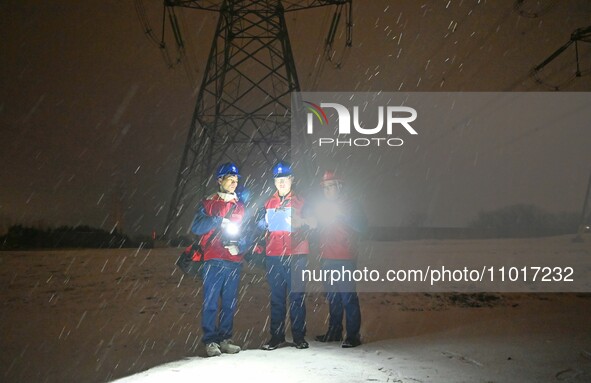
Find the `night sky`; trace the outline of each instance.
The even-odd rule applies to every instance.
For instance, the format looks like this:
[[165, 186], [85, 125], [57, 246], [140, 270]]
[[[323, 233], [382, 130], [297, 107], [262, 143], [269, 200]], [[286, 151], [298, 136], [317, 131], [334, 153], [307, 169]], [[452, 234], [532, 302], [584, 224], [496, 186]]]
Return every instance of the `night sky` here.
[[[123, 230], [131, 235], [162, 228], [216, 22], [215, 14], [193, 10], [178, 10], [188, 52], [183, 64], [168, 69], [157, 47], [146, 38], [131, 1], [60, 1], [44, 2], [20, 0], [0, 2], [1, 22], [0, 89], [0, 226], [16, 223], [59, 225], [87, 224], [111, 229], [118, 208], [124, 215]], [[541, 73], [545, 83], [536, 83], [527, 73], [569, 39], [572, 30], [590, 25], [591, 3], [587, 0], [551, 1], [523, 1], [517, 9], [514, 1], [399, 1], [354, 1], [353, 47], [339, 70], [327, 63], [320, 72], [319, 61], [333, 8], [328, 7], [286, 15], [302, 91], [552, 91], [556, 85], [560, 91], [591, 91], [591, 44], [580, 44], [583, 77], [575, 78], [574, 48], [568, 50]], [[536, 164], [532, 173], [520, 172], [515, 186], [474, 199], [466, 209], [447, 221], [442, 213], [433, 212], [426, 223], [441, 225], [461, 225], [482, 209], [490, 209], [518, 202], [533, 203], [551, 211], [579, 211], [591, 165], [591, 130], [569, 130], [569, 125], [561, 127], [559, 145], [554, 134], [514, 135], [519, 141], [519, 157]], [[487, 168], [487, 177], [507, 183], [506, 170], [517, 157], [511, 157], [503, 164]], [[160, 30], [160, 2], [146, 2], [148, 16], [155, 29]], [[471, 185], [479, 169], [470, 169], [454, 180], [454, 188]], [[430, 203], [412, 190], [406, 190], [410, 204], [421, 207]], [[413, 175], [421, 171], [408, 161], [395, 171]], [[491, 132], [475, 133], [472, 140], [480, 143], [484, 151]], [[434, 149], [445, 158], [445, 146]], [[438, 184], [439, 190], [450, 190], [445, 182]], [[416, 181], [411, 188], [422, 188]]]

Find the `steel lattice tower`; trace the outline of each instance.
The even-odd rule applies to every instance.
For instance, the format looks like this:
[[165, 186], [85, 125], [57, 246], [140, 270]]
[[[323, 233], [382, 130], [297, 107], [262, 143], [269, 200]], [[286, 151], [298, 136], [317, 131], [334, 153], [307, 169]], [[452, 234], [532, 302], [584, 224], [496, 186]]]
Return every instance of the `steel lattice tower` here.
[[166, 0], [165, 7], [184, 7], [211, 11], [219, 14], [217, 25], [183, 153], [166, 221], [165, 236], [187, 209], [193, 211], [195, 199], [203, 195], [215, 167], [222, 162], [231, 161], [241, 164], [272, 163], [278, 159], [289, 156], [290, 143], [291, 93], [300, 89], [285, 20], [286, 12], [331, 5], [348, 7], [347, 19], [350, 34], [351, 0], [320, 0], [298, 1], [263, 0], [184, 1]]

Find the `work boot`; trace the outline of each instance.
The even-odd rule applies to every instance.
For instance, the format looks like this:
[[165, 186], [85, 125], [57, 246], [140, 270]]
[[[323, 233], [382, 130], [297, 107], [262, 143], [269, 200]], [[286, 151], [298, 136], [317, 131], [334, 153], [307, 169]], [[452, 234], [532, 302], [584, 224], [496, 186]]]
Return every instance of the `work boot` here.
[[314, 340], [325, 343], [326, 342], [331, 342], [342, 341], [342, 336], [341, 334], [329, 331], [325, 334], [316, 336]]
[[305, 349], [309, 348], [309, 345], [307, 341], [303, 338], [299, 339], [294, 339], [294, 343], [296, 348], [299, 349]]
[[343, 347], [341, 348], [352, 348], [361, 345], [360, 337], [358, 336], [354, 336], [356, 337], [347, 337], [343, 342], [341, 346]]
[[235, 345], [231, 339], [226, 339], [221, 342], [219, 347], [221, 352], [231, 354], [235, 354], [241, 351], [241, 349], [239, 346]]
[[208, 357], [220, 356], [222, 352], [220, 351], [220, 347], [218, 343], [212, 342], [213, 343], [208, 343], [206, 346], [206, 353]]
[[285, 338], [277, 337], [272, 337], [267, 343], [262, 346], [263, 351], [264, 350], [274, 350], [276, 349], [285, 342]]

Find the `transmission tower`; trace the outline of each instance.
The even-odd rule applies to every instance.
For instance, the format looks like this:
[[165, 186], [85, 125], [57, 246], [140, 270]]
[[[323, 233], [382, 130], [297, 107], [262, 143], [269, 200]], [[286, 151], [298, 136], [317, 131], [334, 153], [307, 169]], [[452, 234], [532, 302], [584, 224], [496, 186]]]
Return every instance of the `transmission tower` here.
[[586, 43], [591, 43], [591, 25], [583, 28], [579, 28], [572, 32], [569, 40], [539, 64], [532, 69], [531, 74], [539, 84], [544, 82], [538, 77], [540, 71], [564, 52], [574, 43], [575, 48], [576, 68], [575, 77], [581, 77], [582, 73], [580, 65], [579, 48], [579, 42]]
[[[214, 169], [221, 162], [232, 161], [241, 164], [270, 164], [278, 159], [288, 158], [290, 154], [291, 121], [291, 93], [300, 89], [285, 19], [285, 13], [324, 6], [335, 6], [335, 11], [326, 44], [331, 44], [342, 13], [345, 13], [347, 28], [347, 46], [351, 44], [351, 0], [311, 0], [305, 1], [251, 0], [195, 1], [165, 0], [165, 8], [183, 7], [218, 13], [218, 21], [192, 119], [166, 220], [164, 234], [168, 235], [186, 210], [193, 211], [196, 198], [204, 194]], [[170, 20], [177, 44], [183, 43], [175, 17]]]

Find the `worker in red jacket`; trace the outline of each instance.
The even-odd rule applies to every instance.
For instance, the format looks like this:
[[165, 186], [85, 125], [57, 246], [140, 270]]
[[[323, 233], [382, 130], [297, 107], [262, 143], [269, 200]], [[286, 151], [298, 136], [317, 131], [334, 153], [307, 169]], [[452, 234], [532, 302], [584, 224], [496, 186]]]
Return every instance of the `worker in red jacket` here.
[[272, 170], [276, 191], [266, 202], [264, 206], [264, 215], [258, 223], [260, 229], [265, 230], [266, 255], [265, 260], [268, 282], [270, 287], [271, 313], [270, 326], [271, 338], [262, 348], [266, 350], [274, 350], [285, 342], [285, 330], [287, 309], [285, 300], [289, 299], [289, 311], [293, 341], [297, 349], [305, 349], [310, 346], [305, 339], [306, 327], [305, 286], [301, 278], [297, 278], [307, 267], [307, 255], [309, 251], [309, 246], [307, 238], [307, 230], [311, 223], [303, 218], [304, 200], [293, 191], [292, 187], [293, 177], [291, 165], [286, 162], [282, 161], [274, 166]]
[[[345, 193], [343, 181], [331, 171], [326, 171], [323, 176], [321, 184], [323, 191], [323, 199], [314, 210], [317, 219], [320, 256], [324, 273], [330, 273], [333, 269], [341, 273], [345, 270], [349, 270], [351, 275], [356, 268], [357, 250], [357, 245], [359, 234], [367, 230], [367, 219], [361, 205]], [[329, 304], [329, 321], [328, 330], [325, 334], [316, 336], [316, 340], [322, 342], [342, 341], [343, 323], [343, 313], [345, 313], [346, 323], [346, 337], [342, 344], [343, 349], [361, 345], [360, 333], [361, 315], [359, 303], [354, 281], [339, 280], [332, 283], [325, 281], [326, 296]]]
[[240, 228], [244, 215], [244, 205], [238, 198], [235, 192], [240, 175], [237, 166], [232, 163], [224, 163], [217, 169], [216, 175], [219, 188], [217, 192], [203, 199], [199, 205], [198, 210], [192, 225], [192, 232], [201, 236], [199, 243], [204, 255], [204, 264], [201, 270], [203, 281], [203, 300], [202, 317], [203, 341], [206, 347], [207, 356], [218, 356], [222, 353], [235, 354], [242, 349], [231, 341], [233, 329], [233, 321], [237, 306], [238, 298], [238, 289], [241, 269], [242, 255], [247, 245], [241, 232]]

